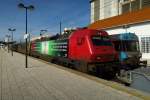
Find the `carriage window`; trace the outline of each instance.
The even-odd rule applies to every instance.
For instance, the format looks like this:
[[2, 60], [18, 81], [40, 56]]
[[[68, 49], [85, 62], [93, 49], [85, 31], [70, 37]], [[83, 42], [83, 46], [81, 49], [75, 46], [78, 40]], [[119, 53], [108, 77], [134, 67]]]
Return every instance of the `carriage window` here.
[[110, 37], [102, 36], [92, 36], [92, 43], [97, 46], [104, 46], [104, 45], [108, 46], [112, 46], [112, 44], [109, 38]]
[[138, 51], [137, 41], [126, 41], [124, 44], [126, 48], [127, 51]]

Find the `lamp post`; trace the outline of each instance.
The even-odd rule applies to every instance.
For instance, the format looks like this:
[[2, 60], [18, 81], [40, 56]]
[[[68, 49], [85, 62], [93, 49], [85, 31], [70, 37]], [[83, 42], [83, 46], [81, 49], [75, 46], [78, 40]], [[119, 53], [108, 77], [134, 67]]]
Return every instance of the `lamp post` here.
[[42, 38], [43, 34], [47, 32], [47, 30], [40, 30], [40, 37], [42, 41]]
[[[28, 10], [33, 10], [34, 8], [34, 6], [33, 5], [25, 6], [25, 5], [21, 3], [17, 6], [20, 8], [24, 8], [26, 12], [26, 33], [25, 31], [26, 37], [27, 35], [27, 23], [28, 25], [27, 20], [28, 22], [27, 18], [28, 12], [27, 14]], [[28, 53], [27, 42], [27, 36], [26, 39], [25, 38], [26, 42], [26, 47], [25, 60], [25, 68], [28, 68]]]
[[15, 29], [10, 28], [7, 30], [11, 31], [11, 36], [12, 34], [11, 39], [11, 43], [12, 41], [11, 47], [12, 55], [13, 57], [13, 51], [12, 47], [13, 43], [13, 32], [17, 30]]

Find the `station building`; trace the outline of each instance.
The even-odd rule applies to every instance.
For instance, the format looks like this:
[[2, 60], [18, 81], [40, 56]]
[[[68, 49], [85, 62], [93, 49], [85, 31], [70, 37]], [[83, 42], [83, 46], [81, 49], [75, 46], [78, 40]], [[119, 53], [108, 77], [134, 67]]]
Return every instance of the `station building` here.
[[129, 32], [134, 33], [138, 36], [139, 40], [140, 48], [141, 53], [142, 51], [142, 59], [150, 59], [150, 0], [92, 0], [90, 1], [91, 7], [91, 23], [88, 27], [88, 28], [93, 29], [102, 29], [108, 32], [110, 35], [115, 34], [125, 33]]

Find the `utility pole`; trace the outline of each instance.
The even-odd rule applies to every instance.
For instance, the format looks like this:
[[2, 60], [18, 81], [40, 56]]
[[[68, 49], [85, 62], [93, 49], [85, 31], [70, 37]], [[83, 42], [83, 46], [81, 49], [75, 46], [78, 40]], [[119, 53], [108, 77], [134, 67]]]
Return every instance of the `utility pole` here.
[[61, 36], [61, 29], [62, 25], [61, 24], [62, 24], [60, 20], [60, 34]]

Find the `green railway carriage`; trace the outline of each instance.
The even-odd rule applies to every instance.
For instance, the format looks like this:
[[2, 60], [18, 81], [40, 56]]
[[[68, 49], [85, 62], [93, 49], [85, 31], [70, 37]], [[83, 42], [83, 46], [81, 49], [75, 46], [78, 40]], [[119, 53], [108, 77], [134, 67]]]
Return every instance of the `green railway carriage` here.
[[47, 41], [37, 42], [33, 42], [31, 45], [31, 49], [33, 52], [37, 52], [41, 54], [52, 56], [57, 57], [67, 57], [68, 55], [67, 51], [68, 51], [67, 39], [63, 39], [61, 40], [53, 40]]

